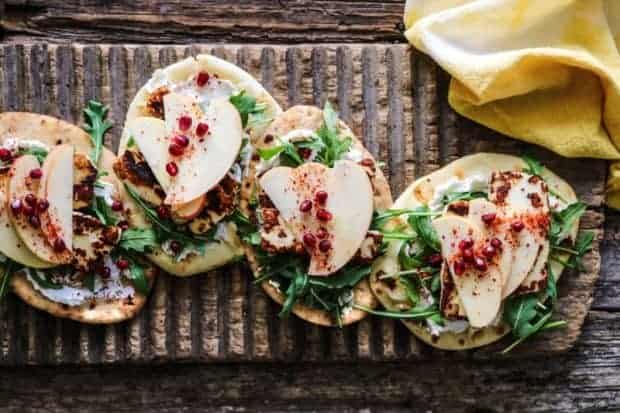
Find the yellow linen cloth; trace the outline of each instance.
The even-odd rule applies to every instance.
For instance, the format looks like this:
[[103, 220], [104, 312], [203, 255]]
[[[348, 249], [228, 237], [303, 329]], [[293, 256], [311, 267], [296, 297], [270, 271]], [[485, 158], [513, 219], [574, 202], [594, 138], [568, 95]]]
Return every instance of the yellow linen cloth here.
[[[459, 113], [486, 126], [518, 139], [546, 147], [566, 157], [587, 157], [620, 160], [620, 55], [618, 49], [620, 38], [620, 0], [408, 0], [405, 7], [406, 37], [415, 47], [429, 55], [452, 76], [449, 92], [449, 103]], [[610, 168], [607, 203], [611, 206], [620, 209], [620, 162], [614, 162]]]

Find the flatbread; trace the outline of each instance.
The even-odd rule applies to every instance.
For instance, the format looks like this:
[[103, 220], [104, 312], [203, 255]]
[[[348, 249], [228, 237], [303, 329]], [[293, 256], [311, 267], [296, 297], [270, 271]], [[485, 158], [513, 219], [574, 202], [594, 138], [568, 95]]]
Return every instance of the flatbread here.
[[[126, 299], [110, 300], [85, 303], [79, 306], [70, 306], [52, 301], [40, 294], [22, 272], [16, 272], [11, 279], [11, 283], [14, 293], [29, 305], [58, 317], [67, 318], [86, 323], [95, 324], [106, 324], [120, 322], [131, 318], [136, 315], [145, 304], [147, 297], [137, 292], [130, 300]], [[78, 153], [89, 154], [92, 148], [91, 140], [88, 134], [78, 127], [67, 122], [52, 117], [30, 113], [14, 112], [0, 113], [0, 144], [4, 143], [7, 138], [24, 139], [35, 139], [51, 147], [67, 143], [73, 145]], [[99, 167], [109, 173], [101, 179], [114, 185], [118, 188], [122, 186], [111, 168], [115, 158], [114, 153], [103, 147]], [[145, 273], [151, 286], [157, 273], [154, 268], [144, 265]], [[125, 203], [126, 198], [121, 194]]]
[[[217, 75], [219, 79], [229, 81], [266, 106], [265, 112], [267, 116], [275, 116], [281, 112], [281, 108], [269, 93], [251, 75], [235, 65], [211, 55], [203, 54], [194, 57], [190, 57], [159, 70], [154, 73], [150, 81], [139, 90], [130, 105], [127, 113], [125, 126], [135, 118], [148, 115], [145, 108], [147, 100], [150, 94], [149, 84], [160, 76], [164, 76], [172, 82], [183, 82], [193, 77], [200, 71], [205, 71], [212, 75]], [[159, 249], [147, 256], [151, 261], [170, 274], [183, 277], [205, 272], [224, 265], [241, 257], [244, 252], [240, 241], [237, 239], [232, 242], [215, 242], [207, 244], [205, 255], [193, 255], [179, 262], [169, 255]], [[130, 198], [126, 205], [129, 209], [129, 221], [132, 226], [143, 228], [150, 227], [150, 223], [145, 218], [138, 206]], [[125, 151], [130, 134], [129, 129], [125, 127], [120, 142], [118, 152], [119, 156]], [[254, 133], [261, 133], [259, 129]]]
[[[415, 208], [429, 203], [433, 198], [435, 188], [451, 179], [465, 179], [470, 176], [481, 174], [487, 176], [493, 171], [504, 170], [511, 170], [520, 171], [527, 165], [521, 158], [509, 155], [489, 153], [479, 153], [461, 158], [432, 173], [417, 180], [404, 191], [394, 204], [394, 209], [407, 208]], [[444, 332], [438, 337], [433, 337], [422, 323], [406, 320], [401, 320], [411, 332], [420, 339], [431, 346], [446, 350], [464, 350], [484, 346], [500, 339], [510, 332], [510, 327], [505, 324], [483, 328], [475, 331], [471, 330], [460, 333]], [[570, 185], [551, 171], [545, 169], [542, 175], [551, 190], [561, 195], [567, 202], [572, 203], [577, 201], [577, 197]], [[383, 306], [389, 310], [398, 310], [394, 300], [388, 295], [391, 289], [389, 285], [378, 278], [376, 273], [371, 275], [370, 282], [372, 290]], [[388, 247], [387, 256], [397, 259], [402, 242], [392, 241]], [[554, 261], [550, 263], [554, 274], [559, 278], [563, 269], [562, 265]], [[570, 236], [575, 240], [579, 226], [577, 221]], [[393, 271], [399, 271], [397, 266]]]
[[[264, 136], [271, 135], [275, 137], [282, 136], [293, 130], [300, 129], [318, 130], [323, 122], [323, 111], [316, 107], [299, 105], [289, 109], [276, 118], [266, 130]], [[392, 199], [389, 184], [381, 170], [377, 166], [375, 175], [371, 180], [374, 190], [374, 204], [375, 210], [384, 210], [392, 207]], [[324, 326], [337, 326], [328, 312], [298, 303], [293, 307], [292, 312], [299, 317], [309, 322]], [[371, 291], [368, 281], [365, 279], [356, 286], [353, 291], [355, 303], [370, 308], [374, 308], [379, 304]], [[248, 201], [254, 192], [254, 188], [256, 184], [255, 171], [259, 160], [253, 159], [248, 176], [242, 187], [242, 207], [246, 215], [251, 213]], [[353, 147], [361, 152], [363, 158], [375, 159], [364, 147], [361, 142], [344, 122], [340, 121], [338, 125], [341, 136], [350, 136], [353, 140]], [[286, 297], [281, 291], [268, 282], [263, 282], [262, 287], [270, 297], [280, 304], [284, 303]], [[342, 315], [342, 324], [347, 325], [358, 321], [365, 317], [367, 313], [357, 309], [353, 309]], [[246, 254], [255, 277], [258, 273], [258, 263], [256, 254], [252, 246], [246, 245]], [[382, 269], [380, 264], [388, 262], [380, 258], [373, 265], [372, 273], [376, 273]], [[256, 141], [255, 145], [262, 148], [271, 146], [261, 141]], [[278, 145], [277, 140], [270, 145]]]

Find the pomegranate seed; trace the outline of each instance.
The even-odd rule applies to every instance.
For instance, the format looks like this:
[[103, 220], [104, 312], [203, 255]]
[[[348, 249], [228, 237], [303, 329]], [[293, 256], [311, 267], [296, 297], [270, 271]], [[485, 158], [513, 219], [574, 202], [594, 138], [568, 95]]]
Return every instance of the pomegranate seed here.
[[24, 199], [26, 203], [27, 204], [31, 206], [35, 206], [37, 201], [37, 200], [34, 194], [30, 193], [26, 195]]
[[118, 227], [122, 230], [124, 231], [128, 229], [129, 227], [129, 223], [127, 221], [123, 220], [118, 223]]
[[496, 213], [489, 213], [487, 214], [483, 214], [481, 217], [482, 221], [486, 224], [489, 225], [495, 221], [496, 217]]
[[327, 230], [324, 228], [319, 228], [316, 233], [316, 235], [319, 239], [323, 239], [327, 238], [329, 234]]
[[485, 259], [481, 257], [476, 257], [474, 261], [474, 267], [479, 271], [485, 271], [489, 268]]
[[464, 273], [465, 269], [465, 265], [464, 261], [458, 259], [454, 261], [453, 266], [454, 273], [457, 275], [461, 275]]
[[43, 173], [41, 169], [39, 168], [35, 168], [30, 171], [29, 176], [33, 179], [39, 179], [42, 177]]
[[24, 216], [29, 217], [33, 215], [34, 213], [34, 208], [31, 206], [27, 204], [23, 204], [22, 207], [22, 214], [23, 212]]
[[182, 245], [179, 241], [175, 240], [172, 240], [170, 243], [170, 249], [176, 254], [180, 253], [182, 250]]
[[12, 157], [11, 151], [8, 149], [4, 148], [0, 148], [0, 160], [5, 161], [10, 161]]
[[191, 127], [192, 123], [192, 119], [190, 116], [184, 115], [185, 116], [181, 116], [178, 120], [178, 126], [181, 131], [185, 131], [189, 129]]
[[330, 212], [324, 209], [319, 209], [316, 214], [316, 216], [319, 220], [324, 221], [326, 222], [331, 220], [333, 216], [332, 215]]
[[35, 228], [39, 228], [40, 226], [40, 220], [38, 216], [33, 214], [33, 215], [28, 218], [30, 225]]
[[436, 267], [440, 266], [443, 260], [443, 259], [440, 253], [435, 253], [431, 255], [430, 255], [427, 260], [430, 265]]
[[325, 239], [319, 242], [319, 250], [324, 253], [328, 252], [331, 249], [332, 245], [330, 241]]
[[93, 187], [88, 185], [80, 185], [77, 190], [78, 194], [78, 198], [82, 200], [89, 200], [93, 193]]
[[174, 142], [170, 144], [168, 150], [170, 154], [174, 156], [178, 156], [182, 155], [184, 151], [184, 147]]
[[45, 199], [40, 199], [37, 204], [37, 211], [42, 212], [46, 211], [49, 207], [49, 202]]
[[472, 238], [465, 238], [459, 242], [459, 249], [464, 250], [472, 247], [474, 243]]
[[513, 231], [518, 232], [522, 231], [524, 228], [524, 224], [522, 221], [518, 220], [511, 223], [511, 227]]
[[173, 143], [178, 145], [182, 147], [183, 148], [187, 147], [189, 144], [189, 139], [187, 136], [183, 135], [176, 135], [173, 139]]
[[11, 202], [10, 207], [11, 209], [14, 214], [17, 215], [21, 212], [22, 206], [22, 204], [20, 200], [19, 199], [15, 199]]
[[300, 148], [299, 147], [298, 152], [302, 159], [306, 159], [310, 158], [311, 154], [312, 154], [312, 150], [308, 148]]
[[175, 162], [171, 162], [167, 163], [165, 168], [166, 168], [167, 173], [171, 176], [176, 176], [178, 173], [178, 167]]
[[360, 162], [362, 166], [368, 167], [370, 168], [374, 167], [374, 162], [373, 160], [369, 158], [365, 158]]
[[102, 269], [101, 267], [100, 275], [102, 279], [108, 279], [111, 275], [111, 271], [109, 267], [105, 266]]
[[53, 248], [55, 252], [60, 252], [64, 251], [66, 247], [65, 243], [61, 238], [57, 238], [54, 242]]
[[162, 205], [161, 204], [158, 208], [157, 206], [157, 213], [159, 218], [162, 219], [167, 219], [170, 215], [168, 208]]
[[210, 75], [206, 72], [201, 72], [197, 75], [196, 80], [196, 82], [199, 87], [203, 87], [209, 81], [210, 77]]
[[197, 125], [195, 132], [197, 136], [201, 137], [205, 135], [209, 131], [209, 127], [208, 124], [201, 122]]
[[496, 249], [494, 246], [490, 245], [489, 245], [485, 247], [482, 252], [484, 256], [490, 259], [491, 258], [496, 255], [497, 250]]
[[313, 234], [309, 233], [305, 233], [303, 236], [303, 241], [306, 246], [310, 248], [314, 248], [316, 246], [316, 242], [317, 242], [316, 238]]
[[500, 248], [501, 248], [502, 244], [501, 240], [497, 238], [492, 238], [490, 242], [493, 247], [497, 249]]
[[122, 210], [123, 208], [123, 204], [122, 202], [118, 200], [114, 200], [111, 206], [111, 208], [113, 211], [117, 211], [117, 212]]
[[328, 193], [326, 191], [320, 190], [315, 193], [315, 199], [319, 204], [324, 205], [328, 197]]
[[474, 257], [473, 249], [469, 248], [462, 251], [462, 253], [463, 259], [468, 262], [472, 262]]
[[120, 270], [124, 270], [128, 268], [129, 268], [129, 261], [125, 259], [121, 258], [117, 260], [116, 265]]
[[302, 212], [309, 212], [312, 208], [313, 205], [311, 200], [305, 200], [300, 203], [299, 210]]

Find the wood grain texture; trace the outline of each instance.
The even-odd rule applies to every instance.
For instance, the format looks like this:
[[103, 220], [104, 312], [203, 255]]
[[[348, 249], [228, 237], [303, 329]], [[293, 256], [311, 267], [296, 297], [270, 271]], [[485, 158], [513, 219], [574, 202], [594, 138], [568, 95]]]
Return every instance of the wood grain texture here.
[[404, 4], [402, 0], [367, 1], [261, 0], [234, 2], [227, 0], [208, 0], [197, 2], [178, 0], [147, 0], [125, 1], [71, 0], [57, 1], [35, 0], [3, 0], [5, 14], [0, 20], [0, 26], [6, 41], [21, 42], [43, 39], [56, 42], [157, 43], [191, 43], [199, 39], [203, 42], [254, 43], [404, 42], [402, 18]]
[[[445, 103], [447, 77], [426, 57], [403, 45], [293, 46], [194, 46], [51, 45], [7, 45], [0, 49], [0, 64], [3, 87], [1, 109], [44, 111], [74, 122], [81, 121], [81, 109], [88, 98], [100, 98], [110, 106], [110, 118], [115, 124], [105, 144], [116, 149], [128, 102], [154, 70], [192, 54], [206, 51], [239, 65], [262, 81], [282, 105], [334, 103], [376, 158], [386, 160], [385, 172], [396, 195], [417, 176], [433, 171], [458, 155], [482, 151], [520, 152], [527, 147], [458, 117]], [[203, 276], [184, 279], [159, 276], [146, 309], [134, 320], [114, 326], [88, 327], [28, 310], [14, 298], [3, 304], [2, 315], [5, 327], [0, 333], [0, 364], [41, 364], [188, 361], [329, 361], [426, 359], [438, 357], [443, 359], [496, 358], [497, 347], [455, 355], [437, 352], [419, 344], [398, 321], [371, 317], [343, 330], [318, 328], [293, 317], [284, 321], [275, 316], [280, 309], [252, 285], [247, 268], [237, 264]], [[587, 273], [578, 276], [567, 274], [560, 282], [559, 314], [569, 322], [567, 330], [550, 332], [520, 348], [515, 354], [546, 354], [567, 350], [575, 342], [591, 301], [600, 263], [597, 241], [603, 239], [603, 189], [606, 163], [599, 161], [564, 160], [547, 152], [531, 148], [549, 167], [572, 183], [589, 208], [582, 227], [596, 231], [596, 248], [586, 261]], [[614, 275], [609, 273], [605, 282], [614, 284], [605, 290], [608, 297], [601, 299], [602, 308], [615, 308]], [[619, 242], [612, 237], [605, 237], [608, 259], [614, 261], [613, 247]]]
[[566, 354], [552, 358], [535, 358], [518, 362], [461, 360], [437, 362], [358, 363], [240, 364], [133, 366], [42, 368], [5, 368], [0, 378], [0, 395], [3, 411], [14, 412], [125, 412], [148, 411], [168, 412], [187, 411], [228, 412], [393, 412], [482, 412], [489, 413], [512, 412], [618, 412], [620, 406], [620, 314], [593, 311], [588, 317], [584, 331], [575, 348]]

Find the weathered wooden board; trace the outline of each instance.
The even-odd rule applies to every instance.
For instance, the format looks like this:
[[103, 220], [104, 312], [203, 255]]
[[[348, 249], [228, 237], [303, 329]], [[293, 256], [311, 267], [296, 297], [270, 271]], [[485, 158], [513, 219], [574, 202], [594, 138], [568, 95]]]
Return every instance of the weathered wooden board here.
[[[321, 105], [327, 98], [335, 103], [344, 118], [378, 158], [387, 160], [385, 170], [396, 195], [416, 176], [422, 175], [461, 155], [484, 150], [519, 153], [526, 147], [454, 115], [444, 100], [448, 79], [429, 59], [402, 45], [299, 46], [178, 46], [40, 45], [4, 45], [0, 51], [1, 110], [27, 110], [55, 115], [74, 122], [81, 122], [81, 108], [89, 98], [98, 98], [111, 106], [111, 119], [116, 123], [106, 144], [115, 150], [129, 100], [154, 69], [191, 54], [207, 51], [241, 65], [261, 80], [283, 106], [305, 103]], [[419, 344], [398, 321], [369, 318], [347, 329], [326, 329], [306, 324], [297, 319], [278, 320], [276, 307], [254, 286], [244, 266], [224, 268], [206, 276], [187, 279], [159, 277], [147, 308], [135, 320], [115, 326], [90, 327], [64, 320], [57, 320], [27, 307], [12, 297], [1, 305], [0, 363], [4, 365], [114, 362], [271, 360], [332, 361], [481, 358], [496, 354], [488, 349], [457, 355], [437, 352]], [[521, 347], [515, 354], [549, 354], [566, 350], [574, 343], [589, 307], [600, 264], [598, 244], [587, 260], [588, 273], [577, 276], [566, 273], [560, 284], [560, 315], [569, 321], [568, 329], [552, 332]], [[582, 224], [602, 238], [602, 206], [605, 165], [602, 161], [567, 160], [529, 147], [553, 169], [572, 183], [590, 208]]]

